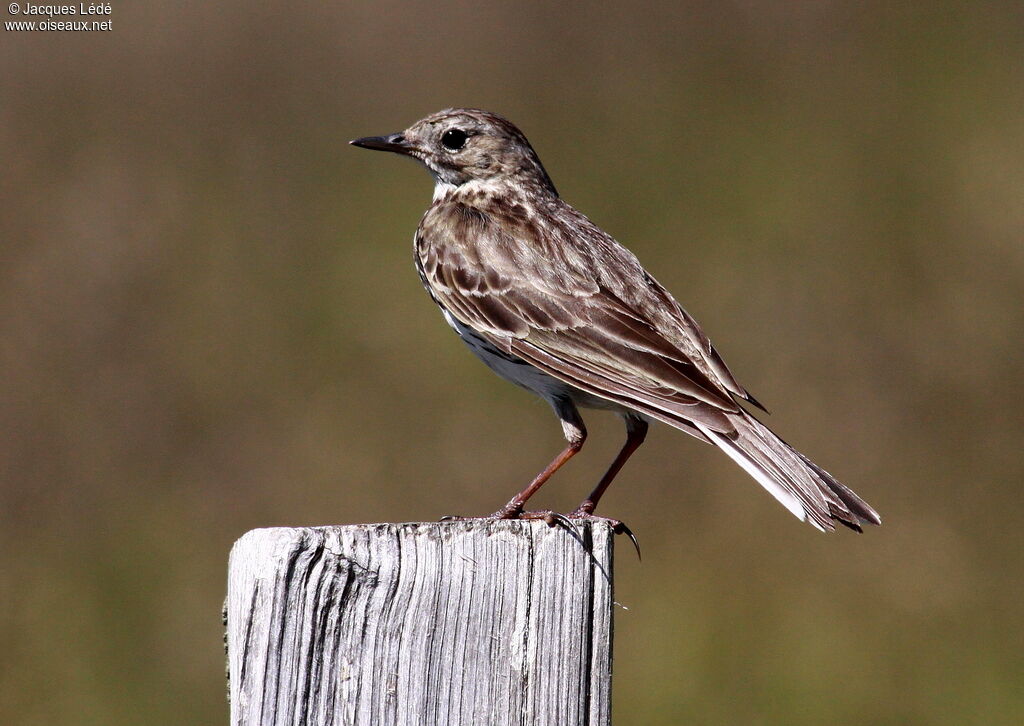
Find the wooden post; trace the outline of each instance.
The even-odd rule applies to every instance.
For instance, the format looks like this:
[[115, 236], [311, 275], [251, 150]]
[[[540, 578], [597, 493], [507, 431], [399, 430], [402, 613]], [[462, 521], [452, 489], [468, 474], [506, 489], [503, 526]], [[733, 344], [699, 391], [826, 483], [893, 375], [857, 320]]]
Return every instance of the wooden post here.
[[231, 551], [226, 612], [232, 726], [608, 726], [610, 721], [612, 606], [612, 531], [604, 523], [574, 522], [574, 530], [537, 521], [472, 521], [260, 529], [244, 534]]

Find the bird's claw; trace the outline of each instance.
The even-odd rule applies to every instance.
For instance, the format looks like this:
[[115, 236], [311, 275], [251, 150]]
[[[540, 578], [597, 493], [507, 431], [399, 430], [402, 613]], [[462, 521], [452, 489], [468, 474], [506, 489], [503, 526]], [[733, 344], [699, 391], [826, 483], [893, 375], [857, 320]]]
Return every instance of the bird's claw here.
[[511, 520], [542, 520], [552, 527], [560, 525], [569, 529], [574, 529], [571, 519], [562, 514], [548, 510], [528, 511], [503, 509], [492, 514], [481, 517], [468, 517], [456, 515], [445, 515], [439, 520], [443, 522], [466, 521], [477, 519], [481, 519], [494, 521]]
[[633, 545], [638, 555], [638, 559], [642, 560], [642, 556], [638, 540], [634, 533], [624, 522], [616, 519], [598, 516], [584, 510], [578, 509], [568, 515], [573, 519], [579, 519], [597, 522], [603, 522], [611, 526], [613, 534], [623, 534], [627, 536]]
[[569, 518], [562, 514], [549, 510], [539, 510], [537, 511], [525, 511], [520, 513], [518, 518], [532, 520], [541, 520], [547, 523], [551, 527], [558, 525], [570, 530], [576, 530]]
[[639, 544], [637, 538], [630, 528], [622, 522], [620, 521], [613, 525], [613, 533], [618, 534], [624, 534], [629, 538], [637, 553], [638, 559], [642, 561], [642, 556]]
[[585, 511], [577, 510], [567, 515], [550, 510], [527, 511], [511, 509], [503, 509], [482, 518], [477, 518], [454, 515], [446, 515], [441, 518], [442, 522], [465, 521], [474, 519], [505, 520], [521, 519], [526, 520], [542, 520], [551, 527], [560, 526], [570, 531], [576, 530], [573, 520], [580, 520], [605, 523], [611, 526], [613, 534], [625, 534], [633, 545], [638, 555], [638, 559], [643, 560], [638, 540], [632, 530], [621, 520], [597, 516]]

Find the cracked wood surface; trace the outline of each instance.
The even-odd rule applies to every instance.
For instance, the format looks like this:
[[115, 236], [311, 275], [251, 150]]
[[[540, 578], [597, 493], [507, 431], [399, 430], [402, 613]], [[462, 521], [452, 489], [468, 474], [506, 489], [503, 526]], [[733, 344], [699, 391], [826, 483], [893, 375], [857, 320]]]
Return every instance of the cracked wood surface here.
[[361, 726], [607, 726], [610, 722], [612, 603], [612, 532], [605, 523], [575, 522], [573, 532], [538, 521], [474, 521], [362, 525], [252, 530], [237, 541], [231, 553], [226, 614], [232, 726], [328, 725]]

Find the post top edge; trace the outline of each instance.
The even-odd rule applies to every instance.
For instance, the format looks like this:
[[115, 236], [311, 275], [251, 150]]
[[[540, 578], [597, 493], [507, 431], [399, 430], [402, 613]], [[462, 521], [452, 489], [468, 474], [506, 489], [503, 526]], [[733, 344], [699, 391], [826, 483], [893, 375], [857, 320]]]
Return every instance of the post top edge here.
[[571, 520], [572, 532], [559, 523], [553, 526], [542, 520], [496, 520], [485, 518], [445, 521], [426, 521], [361, 523], [330, 525], [300, 526], [279, 526], [256, 528], [246, 532], [236, 540], [234, 547], [250, 547], [259, 542], [276, 542], [300, 539], [304, 537], [340, 533], [394, 533], [421, 530], [425, 533], [466, 532], [477, 530], [487, 534], [499, 533], [522, 534], [550, 530], [560, 530], [571, 536], [577, 536], [584, 531], [603, 536], [611, 536], [611, 525], [603, 521], [581, 520]]

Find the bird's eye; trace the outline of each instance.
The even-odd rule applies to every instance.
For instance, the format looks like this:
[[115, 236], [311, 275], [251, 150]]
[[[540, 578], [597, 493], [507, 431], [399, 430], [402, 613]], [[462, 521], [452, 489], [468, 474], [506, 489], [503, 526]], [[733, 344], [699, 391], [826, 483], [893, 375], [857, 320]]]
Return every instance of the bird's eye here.
[[442, 145], [449, 150], [454, 151], [460, 150], [464, 145], [468, 137], [467, 133], [459, 129], [450, 129], [443, 134], [441, 138]]

